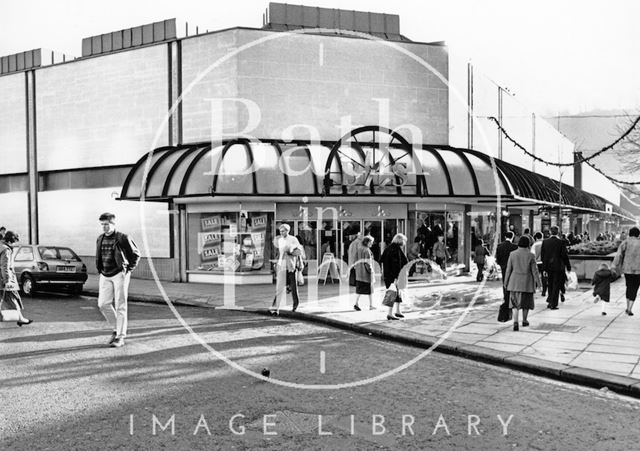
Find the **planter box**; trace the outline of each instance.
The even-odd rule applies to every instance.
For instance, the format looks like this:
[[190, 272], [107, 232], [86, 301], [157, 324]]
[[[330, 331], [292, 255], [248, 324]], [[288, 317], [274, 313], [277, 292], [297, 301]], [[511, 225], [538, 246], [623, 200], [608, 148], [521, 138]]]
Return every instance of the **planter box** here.
[[569, 257], [572, 270], [575, 271], [579, 280], [591, 280], [592, 276], [599, 268], [601, 263], [605, 262], [610, 266], [616, 254], [615, 252], [607, 255], [590, 255], [570, 254]]

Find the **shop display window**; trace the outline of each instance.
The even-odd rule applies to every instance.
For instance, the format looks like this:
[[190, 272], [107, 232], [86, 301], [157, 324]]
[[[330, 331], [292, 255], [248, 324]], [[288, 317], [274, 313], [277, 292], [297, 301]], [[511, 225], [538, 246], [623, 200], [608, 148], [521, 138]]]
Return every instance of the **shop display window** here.
[[190, 271], [231, 271], [235, 272], [270, 271], [269, 262], [273, 254], [271, 225], [273, 224], [273, 213], [265, 212], [246, 212], [207, 213], [193, 213], [188, 215], [188, 246], [189, 250], [188, 259]]

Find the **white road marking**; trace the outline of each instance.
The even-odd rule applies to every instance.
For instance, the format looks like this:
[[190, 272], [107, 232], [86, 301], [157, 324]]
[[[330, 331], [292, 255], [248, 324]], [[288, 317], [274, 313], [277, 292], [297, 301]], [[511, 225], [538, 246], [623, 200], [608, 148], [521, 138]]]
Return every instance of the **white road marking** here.
[[326, 369], [325, 366], [325, 351], [321, 351], [320, 354], [320, 370], [321, 374], [324, 374]]

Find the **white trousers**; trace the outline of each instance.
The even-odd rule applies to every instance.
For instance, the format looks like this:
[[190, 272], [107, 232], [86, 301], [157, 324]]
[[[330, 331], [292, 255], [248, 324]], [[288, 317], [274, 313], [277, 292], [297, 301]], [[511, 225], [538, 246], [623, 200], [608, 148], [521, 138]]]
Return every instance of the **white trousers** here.
[[127, 332], [127, 305], [128, 289], [131, 273], [121, 272], [111, 277], [106, 277], [101, 274], [99, 278], [99, 286], [98, 307], [109, 324], [116, 333], [117, 337], [125, 337]]

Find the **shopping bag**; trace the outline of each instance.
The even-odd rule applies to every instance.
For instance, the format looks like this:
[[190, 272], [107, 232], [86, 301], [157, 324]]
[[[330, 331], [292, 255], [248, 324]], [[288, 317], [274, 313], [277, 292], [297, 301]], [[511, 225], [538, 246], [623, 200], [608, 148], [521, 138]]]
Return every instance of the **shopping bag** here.
[[393, 306], [396, 301], [398, 297], [398, 291], [396, 286], [395, 285], [391, 285], [386, 291], [382, 302], [383, 305], [389, 307]]
[[577, 290], [578, 288], [578, 281], [577, 274], [573, 271], [567, 271], [566, 274], [566, 279], [565, 286], [566, 290], [571, 290], [569, 291]]
[[300, 271], [296, 271], [296, 275], [297, 283], [298, 286], [303, 286], [305, 282], [304, 279], [304, 275], [303, 277], [302, 271], [298, 270]]

